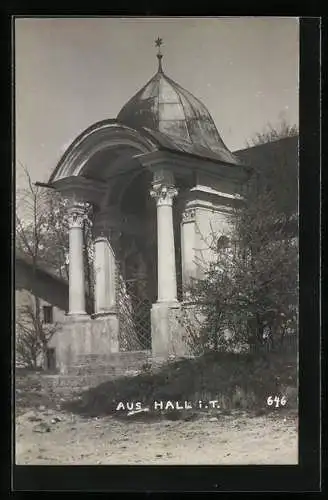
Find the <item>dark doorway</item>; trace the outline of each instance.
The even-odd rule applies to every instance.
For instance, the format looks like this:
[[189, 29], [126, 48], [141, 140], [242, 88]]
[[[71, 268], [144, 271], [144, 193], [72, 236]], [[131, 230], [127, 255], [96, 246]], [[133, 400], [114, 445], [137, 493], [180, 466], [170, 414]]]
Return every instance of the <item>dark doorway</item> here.
[[50, 371], [55, 371], [56, 369], [56, 355], [55, 348], [47, 348], [46, 355], [46, 369]]

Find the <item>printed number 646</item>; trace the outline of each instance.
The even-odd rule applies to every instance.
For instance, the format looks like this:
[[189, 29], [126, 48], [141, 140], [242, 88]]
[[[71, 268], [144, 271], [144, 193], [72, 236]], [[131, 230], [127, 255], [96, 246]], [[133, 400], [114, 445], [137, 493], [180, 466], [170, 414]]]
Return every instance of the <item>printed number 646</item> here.
[[267, 399], [267, 405], [270, 406], [274, 405], [275, 403], [275, 407], [284, 406], [286, 405], [287, 401], [284, 395], [280, 398], [279, 396], [269, 396]]

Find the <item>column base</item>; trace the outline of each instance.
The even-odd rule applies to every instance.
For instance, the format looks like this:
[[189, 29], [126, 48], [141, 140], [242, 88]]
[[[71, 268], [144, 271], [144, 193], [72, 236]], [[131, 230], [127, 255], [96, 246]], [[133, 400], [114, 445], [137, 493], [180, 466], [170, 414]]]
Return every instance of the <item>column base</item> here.
[[82, 312], [69, 312], [66, 316], [67, 319], [70, 320], [90, 320], [90, 315], [85, 312], [81, 311]]
[[105, 317], [110, 316], [117, 315], [117, 310], [116, 308], [112, 308], [112, 309], [105, 310], [103, 311], [99, 311], [92, 314], [91, 317], [93, 319]]
[[157, 307], [155, 306], [162, 307], [179, 308], [180, 306], [180, 302], [176, 299], [172, 300], [158, 300], [154, 303], [152, 307]]

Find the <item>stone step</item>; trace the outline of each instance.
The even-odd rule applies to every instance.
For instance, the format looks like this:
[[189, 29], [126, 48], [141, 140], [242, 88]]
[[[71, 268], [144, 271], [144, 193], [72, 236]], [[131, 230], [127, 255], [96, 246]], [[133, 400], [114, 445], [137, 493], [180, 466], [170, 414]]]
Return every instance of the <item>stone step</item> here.
[[88, 366], [80, 365], [73, 365], [67, 368], [66, 373], [68, 375], [81, 376], [98, 375], [110, 376], [108, 377], [116, 376], [119, 369], [113, 366], [103, 366], [95, 364], [96, 365], [86, 365]]
[[151, 351], [129, 351], [125, 352], [120, 352], [108, 354], [97, 354], [79, 355], [76, 360], [80, 363], [89, 363], [94, 362], [107, 364], [111, 364], [127, 362], [139, 362], [146, 361], [151, 359]]
[[151, 355], [146, 352], [130, 352], [128, 353], [125, 352], [121, 353], [113, 353], [109, 355], [79, 355], [73, 365], [69, 369], [77, 369], [81, 371], [84, 370], [91, 373], [93, 370], [100, 371], [100, 370], [111, 373], [114, 368], [120, 370], [125, 370], [142, 369], [143, 366], [151, 363]]
[[95, 374], [86, 376], [74, 375], [66, 375], [59, 374], [55, 375], [51, 375], [43, 376], [41, 380], [41, 384], [43, 389], [47, 392], [55, 392], [59, 391], [62, 395], [66, 392], [71, 394], [72, 393], [83, 391], [101, 384], [114, 378], [106, 374], [105, 375]]
[[80, 376], [91, 376], [95, 375], [111, 377], [112, 378], [124, 376], [129, 376], [134, 375], [138, 373], [142, 373], [144, 371], [144, 367], [135, 365], [131, 366], [102, 367], [97, 365], [85, 367], [81, 366], [72, 365], [65, 370], [65, 375]]

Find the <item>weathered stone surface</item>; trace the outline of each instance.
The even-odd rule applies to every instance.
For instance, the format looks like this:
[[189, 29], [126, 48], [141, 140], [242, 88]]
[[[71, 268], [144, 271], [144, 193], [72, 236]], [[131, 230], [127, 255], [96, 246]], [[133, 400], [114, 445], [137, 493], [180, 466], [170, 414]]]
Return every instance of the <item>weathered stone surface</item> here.
[[149, 351], [141, 351], [137, 352], [130, 352], [112, 353], [108, 355], [103, 354], [95, 355], [79, 355], [74, 363], [67, 367], [65, 373], [60, 373], [53, 375], [43, 375], [41, 379], [42, 388], [48, 392], [54, 392], [58, 391], [62, 394], [67, 392], [68, 395], [94, 387], [109, 380], [124, 376], [134, 376], [135, 373], [141, 373], [145, 364], [149, 363], [151, 355]]
[[113, 353], [118, 352], [118, 320], [116, 315], [110, 315], [81, 321], [68, 321], [63, 325], [61, 330], [56, 337], [56, 355], [58, 368], [61, 373], [67, 373], [69, 367], [75, 364], [81, 355], [107, 355]]
[[151, 312], [152, 330], [152, 354], [158, 364], [161, 360], [166, 361], [173, 357], [176, 358], [189, 356], [190, 352], [185, 337], [185, 331], [181, 323], [181, 319], [182, 311], [179, 303], [173, 304], [157, 303], [153, 305]]

